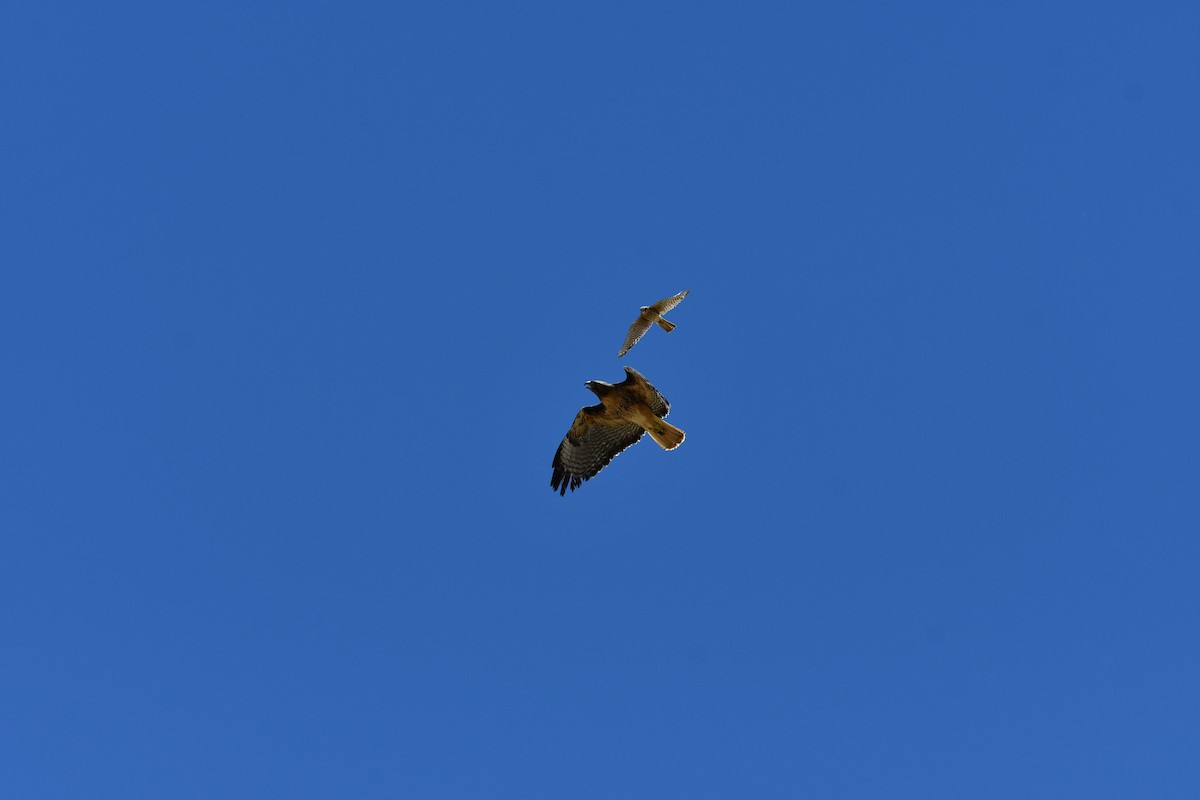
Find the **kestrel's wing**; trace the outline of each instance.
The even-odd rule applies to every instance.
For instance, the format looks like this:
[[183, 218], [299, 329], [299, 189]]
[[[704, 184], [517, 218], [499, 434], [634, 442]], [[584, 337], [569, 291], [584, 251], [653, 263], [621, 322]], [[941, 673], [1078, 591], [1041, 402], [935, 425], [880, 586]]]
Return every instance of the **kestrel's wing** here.
[[650, 328], [652, 323], [646, 320], [640, 315], [630, 327], [623, 345], [618, 354], [618, 357], [624, 356], [644, 335]]
[[611, 420], [605, 415], [602, 404], [583, 408], [577, 415], [569, 431], [560, 444], [552, 462], [553, 471], [551, 482], [552, 489], [564, 496], [569, 487], [573, 491], [604, 468], [615, 456], [639, 440], [645, 432], [641, 427], [633, 423]]
[[620, 387], [627, 387], [634, 388], [642, 394], [646, 403], [657, 416], [665, 417], [669, 414], [670, 405], [664, 396], [639, 372], [631, 367], [625, 366], [626, 378], [615, 386]]
[[676, 295], [661, 300], [651, 306], [652, 309], [661, 315], [672, 309], [676, 306], [686, 297], [690, 290], [686, 290]]

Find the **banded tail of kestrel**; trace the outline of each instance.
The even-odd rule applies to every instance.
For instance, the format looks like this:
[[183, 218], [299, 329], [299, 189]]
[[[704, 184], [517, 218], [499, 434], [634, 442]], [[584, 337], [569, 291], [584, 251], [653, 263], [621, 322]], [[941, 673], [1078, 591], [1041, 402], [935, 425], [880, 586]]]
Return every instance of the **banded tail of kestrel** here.
[[676, 295], [661, 300], [651, 306], [641, 306], [639, 316], [630, 327], [623, 345], [617, 356], [622, 357], [640, 340], [653, 324], [657, 324], [667, 332], [673, 331], [676, 325], [661, 316], [676, 306], [686, 297], [690, 290], [686, 290]]

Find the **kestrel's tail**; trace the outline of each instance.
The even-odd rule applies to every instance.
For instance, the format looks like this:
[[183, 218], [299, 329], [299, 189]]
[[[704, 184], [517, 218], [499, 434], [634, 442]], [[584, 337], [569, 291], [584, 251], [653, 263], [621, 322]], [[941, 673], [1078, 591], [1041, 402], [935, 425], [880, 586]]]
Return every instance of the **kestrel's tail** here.
[[651, 438], [665, 450], [671, 450], [679, 446], [685, 440], [685, 432], [657, 417], [654, 426], [646, 429]]
[[657, 319], [657, 324], [661, 326], [668, 333], [674, 330], [676, 326], [676, 324], [662, 318]]

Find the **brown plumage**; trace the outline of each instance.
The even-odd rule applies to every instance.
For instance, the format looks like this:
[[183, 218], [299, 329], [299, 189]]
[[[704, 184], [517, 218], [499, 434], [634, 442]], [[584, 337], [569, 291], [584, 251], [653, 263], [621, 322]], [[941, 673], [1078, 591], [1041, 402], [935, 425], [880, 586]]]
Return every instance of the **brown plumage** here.
[[676, 325], [661, 316], [676, 306], [686, 297], [690, 290], [686, 290], [676, 295], [661, 300], [652, 305], [640, 307], [639, 316], [630, 327], [623, 345], [617, 356], [622, 357], [640, 340], [653, 324], [657, 324], [669, 333], [675, 329]]
[[600, 471], [618, 454], [635, 443], [647, 432], [665, 450], [673, 449], [683, 442], [686, 433], [662, 419], [669, 413], [670, 403], [639, 373], [630, 367], [624, 367], [627, 377], [617, 385], [601, 381], [588, 381], [584, 385], [599, 397], [600, 404], [581, 408], [553, 457], [551, 487], [562, 495], [569, 489], [573, 491]]

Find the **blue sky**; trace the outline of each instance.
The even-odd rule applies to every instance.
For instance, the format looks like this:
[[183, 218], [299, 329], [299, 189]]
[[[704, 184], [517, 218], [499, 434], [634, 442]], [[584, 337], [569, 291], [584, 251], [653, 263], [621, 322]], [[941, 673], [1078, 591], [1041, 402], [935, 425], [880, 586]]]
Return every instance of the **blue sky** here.
[[[1197, 298], [1200, 287], [1200, 11], [1193, 3], [893, 3], [615, 4], [337, 3], [89, 4], [19, 3], [0, 26], [1, 178], [0, 672], [3, 797], [926, 797], [1195, 797], [1200, 785]], [[669, 454], [643, 440], [566, 499], [550, 492], [550, 459], [594, 379], [617, 381], [629, 362], [663, 391], [688, 441]], [[623, 362], [614, 357], [638, 306], [687, 288], [671, 336], [653, 330]]]

